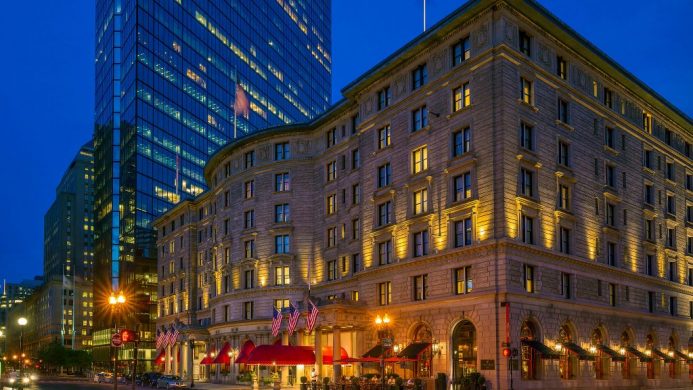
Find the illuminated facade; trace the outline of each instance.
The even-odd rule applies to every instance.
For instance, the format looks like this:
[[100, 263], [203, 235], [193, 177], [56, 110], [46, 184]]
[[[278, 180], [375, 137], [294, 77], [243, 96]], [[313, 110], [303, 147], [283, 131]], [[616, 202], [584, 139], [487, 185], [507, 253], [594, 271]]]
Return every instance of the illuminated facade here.
[[[154, 223], [158, 233], [159, 326], [177, 326], [183, 336], [164, 354], [165, 371], [217, 381], [234, 380], [244, 365], [200, 364], [204, 356], [215, 358], [228, 342], [231, 363], [249, 339], [257, 345], [276, 342], [270, 333], [273, 308], [295, 303], [303, 310], [298, 333], [288, 336], [285, 319], [278, 339], [284, 344], [314, 346], [318, 375], [334, 377], [378, 371], [378, 365], [333, 363], [342, 349], [351, 357], [379, 357], [376, 317], [388, 315], [394, 353], [415, 361], [387, 366], [388, 371], [430, 379], [443, 372], [457, 384], [478, 371], [493, 388], [510, 388], [510, 371], [515, 389], [690, 387], [693, 319], [693, 125], [688, 118], [533, 1], [471, 1], [467, 4], [342, 90], [345, 98], [311, 123], [266, 129], [218, 151], [204, 169], [210, 190], [169, 210]], [[320, 307], [315, 332], [303, 333], [309, 298]], [[513, 371], [503, 349], [517, 350]], [[295, 377], [308, 374], [310, 367], [296, 367]], [[287, 381], [291, 373], [284, 367], [281, 380]]]
[[[207, 158], [235, 137], [240, 138], [261, 128], [311, 119], [328, 108], [331, 91], [331, 11], [329, 1], [292, 2], [280, 0], [244, 2], [226, 0], [212, 1], [163, 1], [103, 0], [96, 3], [97, 32], [96, 41], [95, 216], [95, 264], [98, 269], [95, 291], [98, 298], [107, 296], [111, 290], [123, 290], [132, 298], [134, 316], [144, 325], [142, 336], [149, 341], [154, 329], [150, 319], [155, 316], [156, 288], [155, 237], [150, 225], [155, 218], [183, 199], [194, 197], [206, 189], [203, 172]], [[249, 116], [233, 114], [237, 89], [242, 89], [248, 100]], [[99, 326], [112, 326], [107, 305], [97, 305], [96, 320]]]

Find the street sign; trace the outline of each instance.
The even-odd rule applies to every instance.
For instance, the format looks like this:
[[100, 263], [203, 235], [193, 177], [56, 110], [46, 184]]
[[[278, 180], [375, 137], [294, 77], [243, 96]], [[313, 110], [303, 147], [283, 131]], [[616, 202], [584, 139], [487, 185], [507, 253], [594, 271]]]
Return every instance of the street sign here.
[[122, 345], [123, 341], [121, 335], [118, 333], [116, 333], [112, 335], [111, 341], [111, 345], [114, 347], [119, 347]]

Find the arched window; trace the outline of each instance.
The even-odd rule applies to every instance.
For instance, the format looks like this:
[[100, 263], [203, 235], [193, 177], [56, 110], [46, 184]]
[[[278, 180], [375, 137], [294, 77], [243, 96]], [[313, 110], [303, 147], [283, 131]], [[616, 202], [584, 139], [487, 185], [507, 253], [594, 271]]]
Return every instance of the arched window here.
[[431, 370], [432, 359], [431, 348], [430, 346], [433, 341], [431, 329], [427, 325], [423, 324], [418, 326], [413, 333], [413, 343], [422, 343], [430, 345], [419, 352], [416, 356], [416, 361], [414, 367], [415, 377], [429, 377], [432, 375]]
[[[577, 375], [578, 361], [578, 357], [567, 348], [561, 348], [561, 351], [559, 363], [559, 371], [561, 379], [575, 379]], [[569, 326], [566, 324], [559, 329], [559, 335], [558, 340], [560, 344], [573, 343], [573, 335]]]
[[476, 329], [470, 321], [464, 320], [457, 324], [452, 333], [451, 354], [454, 380], [458, 380], [470, 374], [478, 371], [477, 362], [477, 358]]
[[604, 353], [600, 347], [604, 344], [604, 337], [603, 332], [598, 328], [594, 328], [591, 339], [592, 346], [596, 348], [594, 350], [596, 353], [594, 364], [595, 372], [595, 379], [607, 379], [609, 371], [610, 360], [608, 355]]
[[654, 349], [654, 337], [650, 333], [646, 337], [646, 354], [651, 355], [646, 364], [647, 370], [647, 379], [654, 379], [658, 376], [659, 366], [659, 359], [653, 358], [652, 350]]
[[530, 345], [529, 341], [536, 341], [538, 337], [538, 333], [533, 323], [529, 321], [525, 321], [520, 329], [521, 349], [521, 377], [525, 380], [534, 380], [539, 379], [539, 365], [540, 367], [539, 352]]

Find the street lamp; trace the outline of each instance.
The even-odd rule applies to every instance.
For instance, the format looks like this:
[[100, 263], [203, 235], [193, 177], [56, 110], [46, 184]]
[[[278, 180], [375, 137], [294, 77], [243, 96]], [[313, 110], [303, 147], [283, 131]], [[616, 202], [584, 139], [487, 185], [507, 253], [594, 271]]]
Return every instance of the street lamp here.
[[[388, 315], [384, 313], [384, 316], [377, 315], [375, 319], [375, 324], [378, 330], [378, 335], [380, 339], [381, 348], [382, 350], [380, 362], [381, 374], [381, 382], [382, 390], [385, 390], [386, 383], [385, 380], [385, 357], [386, 347], [387, 329], [391, 321]], [[392, 340], [388, 340], [387, 344], [391, 344]]]
[[[23, 332], [24, 326], [26, 326], [28, 322], [28, 320], [24, 317], [20, 317], [17, 321], [17, 322], [20, 327], [20, 352], [22, 356], [23, 359], [24, 357], [23, 346]], [[24, 359], [20, 362], [20, 378], [24, 378], [23, 377]]]
[[[119, 308], [120, 308], [126, 303], [126, 299], [122, 292], [119, 292], [117, 296], [112, 292], [108, 300], [111, 310], [117, 314]], [[117, 390], [117, 386], [118, 378], [117, 374], [118, 356], [118, 347], [115, 347], [114, 356], [114, 372], [113, 376], [114, 390]], [[115, 333], [118, 333], [117, 323], [117, 319], [114, 314], [114, 325]]]

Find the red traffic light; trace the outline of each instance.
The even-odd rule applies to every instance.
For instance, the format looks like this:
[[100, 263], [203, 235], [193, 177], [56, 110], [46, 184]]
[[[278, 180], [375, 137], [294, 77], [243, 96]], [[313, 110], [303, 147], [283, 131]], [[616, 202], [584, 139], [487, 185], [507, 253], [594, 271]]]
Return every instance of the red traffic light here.
[[132, 342], [136, 341], [137, 339], [137, 335], [135, 331], [133, 330], [127, 329], [123, 329], [121, 330], [120, 331], [120, 335], [123, 343]]
[[511, 352], [510, 348], [503, 348], [502, 352], [504, 357], [509, 358], [511, 356]]

